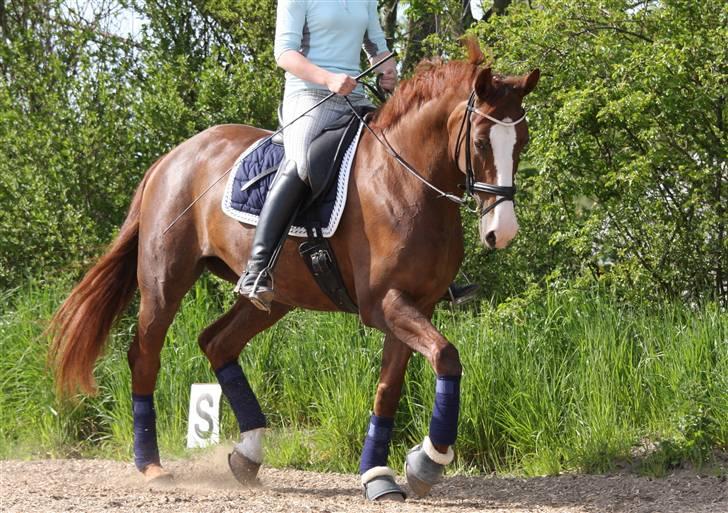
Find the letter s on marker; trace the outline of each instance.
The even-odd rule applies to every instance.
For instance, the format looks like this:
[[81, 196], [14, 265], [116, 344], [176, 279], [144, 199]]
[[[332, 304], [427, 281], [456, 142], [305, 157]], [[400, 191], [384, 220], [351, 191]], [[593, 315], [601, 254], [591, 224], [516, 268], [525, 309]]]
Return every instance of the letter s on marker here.
[[213, 426], [214, 426], [212, 417], [208, 412], [202, 409], [202, 402], [205, 401], [211, 409], [213, 405], [213, 400], [210, 394], [205, 393], [199, 397], [196, 406], [196, 411], [201, 419], [207, 422], [208, 426], [206, 430], [201, 430], [199, 424], [196, 423], [194, 427], [196, 435], [202, 439], [207, 439], [212, 436]]

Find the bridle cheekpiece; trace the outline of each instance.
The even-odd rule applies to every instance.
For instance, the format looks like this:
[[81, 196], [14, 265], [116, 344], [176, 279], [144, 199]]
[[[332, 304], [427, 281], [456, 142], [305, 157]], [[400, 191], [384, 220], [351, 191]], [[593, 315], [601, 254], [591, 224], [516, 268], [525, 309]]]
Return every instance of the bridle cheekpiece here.
[[476, 93], [473, 89], [468, 101], [458, 134], [455, 152], [455, 161], [459, 167], [461, 149], [463, 141], [463, 130], [465, 130], [465, 154], [466, 166], [465, 173], [466, 177], [464, 189], [466, 193], [475, 198], [478, 192], [495, 195], [497, 199], [494, 203], [480, 210], [480, 217], [484, 216], [502, 202], [514, 200], [516, 190], [515, 186], [502, 186], [476, 181], [472, 163], [472, 158], [470, 145], [471, 139], [472, 120], [469, 113], [473, 113], [489, 120], [498, 125], [509, 127], [513, 127], [524, 121], [526, 116], [525, 112], [517, 121], [507, 121], [500, 120], [482, 112], [475, 107]]

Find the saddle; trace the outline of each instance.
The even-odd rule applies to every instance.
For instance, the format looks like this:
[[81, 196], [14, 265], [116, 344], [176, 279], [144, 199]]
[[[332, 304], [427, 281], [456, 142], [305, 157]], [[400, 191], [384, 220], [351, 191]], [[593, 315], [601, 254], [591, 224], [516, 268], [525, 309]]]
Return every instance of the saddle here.
[[[328, 241], [323, 235], [319, 209], [315, 208], [317, 201], [325, 196], [335, 184], [345, 154], [359, 131], [359, 119], [352, 113], [347, 113], [327, 126], [312, 142], [307, 152], [311, 193], [299, 210], [296, 221], [305, 227], [307, 239], [298, 246], [300, 254], [320, 288], [340, 310], [357, 314], [358, 308], [346, 291], [333, 250]], [[246, 190], [278, 170], [277, 165], [267, 169], [244, 184], [241, 190]], [[364, 117], [375, 109], [369, 107], [357, 108], [359, 116]], [[271, 139], [271, 143], [280, 147], [283, 143], [282, 134], [278, 134]]]
[[[358, 118], [352, 113], [346, 113], [326, 127], [311, 143], [307, 152], [309, 175], [309, 184], [311, 188], [311, 194], [300, 210], [305, 211], [327, 192], [334, 183], [345, 153], [356, 135], [359, 127]], [[375, 110], [373, 107], [357, 107], [356, 110], [360, 117], [364, 117]], [[276, 145], [283, 146], [283, 134], [279, 133], [272, 138], [271, 142]], [[253, 180], [259, 180], [266, 175], [277, 171], [277, 167], [267, 170]]]

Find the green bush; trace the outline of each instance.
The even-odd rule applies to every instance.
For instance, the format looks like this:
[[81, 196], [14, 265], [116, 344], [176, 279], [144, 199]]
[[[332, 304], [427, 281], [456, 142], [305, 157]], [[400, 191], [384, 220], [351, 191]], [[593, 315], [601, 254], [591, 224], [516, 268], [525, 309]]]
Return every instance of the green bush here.
[[[646, 2], [542, 0], [512, 3], [506, 14], [474, 25], [469, 32], [479, 37], [499, 72], [516, 73], [539, 67], [544, 71], [539, 86], [526, 102], [533, 141], [518, 176], [518, 213], [521, 231], [512, 248], [501, 253], [480, 250], [473, 219], [466, 216], [467, 245], [465, 270], [471, 278], [486, 285], [487, 296], [503, 300], [545, 280], [599, 279], [618, 286], [626, 299], [642, 301], [668, 296], [692, 303], [714, 298], [726, 305], [728, 290], [726, 222], [726, 81], [728, 9], [721, 2], [655, 1]], [[144, 171], [165, 151], [212, 124], [230, 121], [273, 127], [282, 78], [272, 59], [273, 2], [133, 2], [148, 21], [142, 37], [132, 42], [67, 22], [60, 0], [40, 0], [44, 8], [5, 18], [0, 50], [0, 286], [18, 286], [29, 275], [60, 267], [77, 273], [110, 240]], [[455, 1], [441, 0], [409, 6], [406, 16], [418, 35], [433, 32], [424, 45], [405, 36], [395, 44], [404, 55], [419, 55], [422, 49], [454, 57], [460, 52], [455, 39], [464, 30], [459, 20], [413, 26], [412, 16], [430, 20], [434, 13], [461, 8]], [[10, 13], [26, 4], [19, 2], [8, 7]]]
[[[163, 24], [177, 8], [193, 12], [178, 12], [177, 21], [203, 16], [190, 5], [168, 5], [158, 12], [149, 10], [150, 25], [141, 41], [124, 40], [65, 20], [61, 0], [41, 0], [42, 8], [26, 10], [24, 1], [9, 7], [9, 13], [18, 8], [23, 15], [4, 17], [0, 42], [0, 244], [0, 288], [23, 284], [28, 275], [49, 273], [60, 267], [76, 275], [100, 252], [120, 226], [135, 189], [148, 167], [160, 156], [193, 135], [213, 125], [232, 122], [274, 127], [281, 77], [272, 60], [271, 41], [258, 51], [255, 66], [248, 63], [255, 39], [253, 31], [237, 33], [235, 44], [223, 44], [208, 33], [200, 40], [196, 31], [186, 32]], [[261, 19], [257, 31], [271, 30], [262, 11], [273, 9], [272, 2], [261, 7], [252, 2], [238, 6], [244, 13]]]
[[538, 67], [544, 72], [537, 88], [526, 100], [532, 141], [526, 155], [528, 165], [519, 176], [518, 213], [522, 231], [512, 249], [478, 259], [477, 269], [486, 269], [484, 282], [511, 292], [556, 271], [564, 280], [585, 275], [615, 283], [632, 299], [670, 297], [696, 303], [711, 297], [728, 306], [728, 240], [726, 236], [728, 193], [728, 144], [726, 94], [728, 71], [728, 9], [724, 3], [675, 0], [655, 2], [543, 0], [539, 2], [515, 2], [506, 15], [475, 26], [472, 30], [492, 53], [496, 69], [506, 73], [525, 72]]

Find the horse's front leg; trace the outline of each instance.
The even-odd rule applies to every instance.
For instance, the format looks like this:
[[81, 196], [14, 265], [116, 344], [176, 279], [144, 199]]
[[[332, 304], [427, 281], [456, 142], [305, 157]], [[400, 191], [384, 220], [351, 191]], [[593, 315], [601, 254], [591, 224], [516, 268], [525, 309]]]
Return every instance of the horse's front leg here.
[[387, 334], [384, 341], [380, 378], [376, 393], [373, 412], [371, 416], [362, 452], [360, 466], [361, 479], [366, 498], [370, 500], [403, 500], [406, 496], [394, 480], [395, 472], [387, 466], [387, 462], [395, 415], [399, 402], [406, 369], [412, 350], [398, 340], [392, 334]]
[[391, 334], [411, 349], [420, 353], [427, 358], [437, 376], [435, 391], [435, 404], [430, 423], [428, 436], [408, 453], [405, 464], [407, 481], [414, 493], [421, 496], [426, 495], [434, 485], [441, 480], [445, 466], [452, 462], [454, 456], [452, 446], [456, 440], [460, 401], [460, 382], [462, 369], [457, 349], [430, 322], [431, 308], [421, 308], [403, 292], [396, 290], [389, 290], [378, 306], [362, 312], [365, 322], [369, 322]]

